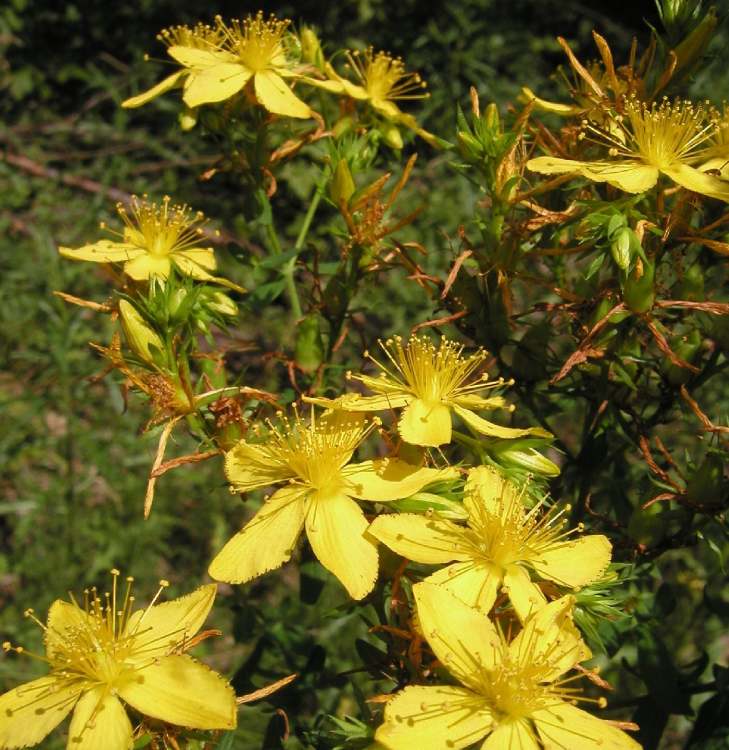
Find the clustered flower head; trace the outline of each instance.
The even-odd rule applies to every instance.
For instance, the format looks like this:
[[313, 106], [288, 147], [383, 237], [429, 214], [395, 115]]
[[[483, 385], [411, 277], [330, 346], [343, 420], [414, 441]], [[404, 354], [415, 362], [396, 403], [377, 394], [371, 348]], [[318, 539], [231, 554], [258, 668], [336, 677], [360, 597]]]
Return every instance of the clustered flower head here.
[[187, 654], [210, 611], [216, 592], [215, 584], [204, 585], [192, 593], [168, 602], [156, 603], [168, 583], [163, 580], [157, 593], [147, 608], [137, 610], [132, 592], [133, 578], [127, 578], [124, 586], [119, 586], [119, 571], [112, 570], [112, 591], [102, 594], [95, 588], [84, 590], [82, 602], [57, 600], [51, 605], [45, 625], [29, 609], [26, 613], [44, 630], [45, 656], [32, 654], [7, 642], [2, 645], [5, 651], [34, 656], [49, 666], [50, 674], [21, 685], [0, 696], [0, 747], [7, 750], [38, 744], [71, 712], [68, 747], [80, 750], [128, 750], [134, 729], [124, 707], [126, 703], [142, 715], [176, 725], [205, 729], [230, 729], [236, 726], [236, 701], [233, 689], [221, 676]]

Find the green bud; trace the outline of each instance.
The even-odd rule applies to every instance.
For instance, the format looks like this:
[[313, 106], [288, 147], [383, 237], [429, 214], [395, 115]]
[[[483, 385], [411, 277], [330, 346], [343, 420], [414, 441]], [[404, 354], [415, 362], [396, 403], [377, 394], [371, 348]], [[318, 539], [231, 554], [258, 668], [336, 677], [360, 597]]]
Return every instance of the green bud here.
[[[698, 329], [692, 329], [688, 335], [681, 337], [676, 337], [670, 341], [671, 348], [679, 358], [691, 364], [698, 354], [702, 344], [702, 337]], [[675, 387], [687, 382], [692, 377], [693, 373], [687, 369], [671, 363], [670, 360], [664, 360], [662, 368], [669, 383]]]
[[302, 57], [303, 61], [315, 66], [320, 69], [324, 69], [324, 58], [318, 36], [311, 27], [304, 27], [301, 31], [300, 36]]
[[383, 140], [387, 145], [396, 150], [401, 150], [403, 147], [403, 140], [399, 129], [395, 125], [383, 124], [378, 128], [382, 136]]
[[721, 505], [726, 499], [727, 489], [724, 474], [724, 465], [721, 456], [716, 453], [709, 453], [704, 460], [689, 478], [686, 488], [686, 494], [689, 501], [700, 505], [713, 506]]
[[347, 116], [342, 118], [335, 123], [332, 129], [333, 134], [335, 139], [338, 139], [352, 130], [355, 124], [353, 119]]
[[435, 511], [438, 516], [452, 520], [466, 520], [468, 515], [462, 503], [454, 500], [447, 499], [433, 493], [421, 492], [410, 497], [389, 503], [389, 507], [402, 513], [415, 513], [424, 514], [430, 511]]
[[346, 159], [340, 159], [333, 173], [329, 186], [329, 195], [333, 202], [338, 206], [342, 203], [347, 204], [354, 193], [356, 188], [348, 163]]
[[169, 297], [168, 307], [168, 311], [171, 318], [175, 318], [179, 312], [188, 294], [187, 290], [183, 288], [179, 288]]
[[510, 445], [516, 441], [504, 442], [504, 447], [498, 446], [489, 450], [495, 460], [506, 468], [516, 468], [547, 477], [557, 477], [560, 473], [560, 468], [532, 447], [527, 447], [520, 449]]
[[680, 44], [673, 49], [677, 59], [676, 71], [684, 71], [690, 68], [703, 57], [715, 33], [718, 22], [715, 7], [710, 7], [701, 21]]
[[229, 296], [220, 291], [215, 291], [211, 296], [208, 306], [210, 309], [223, 315], [233, 317], [237, 316], [238, 312], [237, 306]]
[[632, 257], [631, 248], [633, 232], [629, 227], [623, 227], [616, 232], [610, 247], [612, 257], [616, 264], [621, 270], [625, 271], [629, 268]]
[[194, 128], [197, 123], [197, 110], [189, 108], [185, 108], [178, 116], [179, 125], [182, 130], [186, 132]]
[[[653, 306], [655, 299], [654, 279], [655, 267], [653, 263], [645, 262], [636, 267], [629, 275], [623, 285], [623, 298], [625, 303], [629, 309], [636, 313], [643, 313], [649, 311]], [[639, 268], [643, 270], [639, 276]]]
[[297, 326], [295, 346], [295, 360], [298, 366], [305, 372], [314, 372], [324, 361], [325, 354], [321, 328], [321, 316], [315, 312], [306, 316]]
[[487, 106], [483, 116], [484, 121], [490, 129], [494, 130], [497, 134], [501, 134], [502, 130], [497, 103], [491, 102]]
[[146, 322], [133, 305], [122, 299], [119, 303], [119, 309], [122, 328], [128, 344], [133, 352], [140, 358], [150, 364], [155, 365], [164, 351], [164, 343], [160, 337]]

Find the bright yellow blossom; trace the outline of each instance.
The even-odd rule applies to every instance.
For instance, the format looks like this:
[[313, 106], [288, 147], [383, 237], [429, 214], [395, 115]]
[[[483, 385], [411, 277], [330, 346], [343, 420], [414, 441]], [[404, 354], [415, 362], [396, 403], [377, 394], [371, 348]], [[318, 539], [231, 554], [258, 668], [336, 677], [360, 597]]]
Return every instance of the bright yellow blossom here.
[[[51, 671], [48, 675], [22, 685], [0, 696], [0, 748], [8, 750], [36, 745], [73, 710], [67, 746], [69, 750], [128, 750], [132, 741], [132, 726], [124, 707], [123, 701], [143, 715], [172, 724], [201, 729], [231, 729], [237, 725], [235, 692], [222, 677], [185, 653], [210, 611], [216, 592], [215, 584], [206, 585], [181, 598], [160, 604], [155, 604], [167, 582], [163, 582], [152, 602], [146, 609], [134, 610], [134, 598], [131, 594], [132, 579], [128, 577], [123, 596], [117, 585], [119, 571], [113, 570], [113, 592], [101, 597], [94, 588], [84, 591], [84, 604], [57, 600], [51, 605], [45, 626], [29, 609], [26, 613], [44, 629], [46, 655], [36, 657], [48, 663]], [[23, 648], [4, 643], [4, 650], [26, 653]]]
[[280, 566], [289, 559], [303, 528], [319, 561], [339, 579], [353, 598], [360, 599], [372, 590], [377, 576], [378, 560], [376, 541], [366, 534], [368, 523], [361, 509], [353, 498], [379, 502], [386, 502], [410, 496], [432, 482], [457, 477], [456, 469], [436, 469], [413, 466], [397, 458], [387, 458], [349, 464], [354, 451], [376, 426], [375, 422], [366, 423], [362, 416], [339, 412], [318, 418], [313, 414], [308, 426], [297, 414], [277, 429], [270, 424], [266, 442], [258, 443], [242, 441], [226, 455], [225, 470], [233, 492], [245, 492], [272, 484], [287, 483], [272, 495], [249, 523], [227, 543], [210, 565], [209, 572], [214, 579], [235, 583], [248, 581]]
[[452, 436], [452, 412], [458, 416], [475, 431], [490, 437], [508, 439], [530, 436], [551, 437], [550, 433], [538, 428], [509, 428], [486, 420], [476, 414], [477, 410], [500, 408], [512, 410], [501, 396], [484, 398], [476, 392], [505, 385], [505, 380], [489, 381], [485, 374], [473, 379], [474, 375], [486, 358], [486, 352], [480, 350], [468, 356], [462, 356], [464, 347], [443, 338], [438, 347], [426, 338], [412, 337], [405, 345], [399, 336], [380, 344], [395, 371], [390, 369], [365, 353], [383, 372], [378, 378], [360, 374], [347, 376], [361, 382], [378, 395], [368, 396], [349, 394], [336, 399], [310, 398], [304, 399], [330, 408], [351, 411], [374, 411], [404, 407], [398, 426], [401, 437], [408, 443], [433, 447], [449, 443]]
[[582, 161], [545, 156], [529, 160], [526, 165], [530, 170], [545, 174], [577, 173], [595, 182], [606, 182], [629, 193], [641, 193], [655, 186], [661, 173], [684, 188], [729, 203], [729, 183], [694, 166], [706, 156], [708, 143], [716, 133], [718, 123], [702, 107], [694, 108], [691, 103], [678, 101], [673, 103], [667, 101], [649, 106], [632, 97], [625, 100], [625, 117], [616, 115], [610, 128], [600, 129], [585, 121], [586, 132], [608, 147], [607, 158], [595, 161]]
[[198, 246], [203, 236], [202, 226], [205, 220], [201, 212], [193, 212], [187, 205], [173, 205], [166, 195], [160, 204], [133, 195], [129, 209], [119, 202], [117, 210], [125, 226], [122, 233], [108, 229], [104, 223], [101, 227], [120, 238], [116, 241], [104, 239], [78, 248], [59, 247], [60, 254], [70, 259], [103, 263], [124, 262], [123, 271], [133, 279], [139, 281], [154, 277], [167, 278], [173, 265], [180, 273], [202, 281], [216, 282], [243, 292], [240, 287], [227, 280], [209, 274], [217, 267], [213, 248]]
[[267, 20], [260, 12], [241, 21], [236, 20], [226, 23], [218, 16], [212, 30], [202, 26], [203, 33], [191, 33], [183, 35], [173, 29], [164, 34], [163, 39], [168, 45], [168, 54], [183, 67], [182, 71], [169, 77], [148, 92], [125, 101], [122, 106], [131, 107], [139, 106], [155, 96], [171, 88], [184, 79], [183, 102], [191, 108], [227, 100], [249, 86], [256, 101], [270, 113], [297, 118], [308, 118], [313, 115], [309, 106], [294, 94], [285, 79], [301, 78], [301, 71], [291, 56], [287, 44], [289, 20], [278, 20], [273, 14]]
[[485, 741], [477, 746], [482, 750], [639, 750], [640, 746], [626, 734], [608, 722], [595, 717], [574, 705], [579, 701], [605, 705], [604, 699], [583, 698], [565, 673], [591, 655], [572, 623], [573, 597], [566, 596], [549, 604], [529, 619], [516, 637], [509, 642], [485, 614], [467, 606], [442, 587], [421, 582], [413, 587], [421, 628], [436, 657], [462, 685], [424, 685], [406, 687], [386, 704], [383, 724], [376, 733], [376, 740], [390, 750], [458, 750]]
[[407, 559], [426, 564], [454, 563], [429, 576], [428, 581], [442, 585], [467, 604], [488, 613], [503, 585], [520, 619], [524, 620], [534, 610], [544, 606], [546, 599], [541, 590], [531, 579], [529, 570], [534, 571], [538, 577], [568, 588], [580, 588], [600, 578], [610, 561], [612, 545], [604, 535], [589, 535], [574, 539], [565, 530], [559, 514], [551, 511], [541, 515], [539, 505], [527, 512], [522, 502], [522, 494], [516, 486], [488, 467], [478, 467], [471, 470], [465, 487], [464, 504], [468, 516], [466, 528], [445, 519], [414, 514], [386, 514], [375, 519], [367, 532]]
[[310, 81], [335, 93], [344, 94], [358, 101], [366, 102], [381, 116], [392, 123], [404, 125], [431, 143], [435, 143], [436, 139], [432, 134], [422, 129], [412, 115], [405, 113], [398, 107], [397, 102], [427, 98], [429, 94], [425, 91], [427, 85], [417, 73], [407, 72], [402, 58], [395, 58], [383, 51], [375, 52], [371, 46], [362, 53], [353, 50], [346, 53], [347, 66], [357, 80], [356, 84], [339, 75], [330, 63], [325, 63], [325, 71], [329, 81]]

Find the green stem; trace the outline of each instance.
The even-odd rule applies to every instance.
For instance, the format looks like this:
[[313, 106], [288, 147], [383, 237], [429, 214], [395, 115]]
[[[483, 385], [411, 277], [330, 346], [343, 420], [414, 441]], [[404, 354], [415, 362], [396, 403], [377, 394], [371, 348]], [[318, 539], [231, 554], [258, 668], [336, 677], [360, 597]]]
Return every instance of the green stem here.
[[[293, 265], [287, 263], [284, 267], [281, 273], [284, 278], [286, 294], [290, 305], [293, 317], [298, 320], [302, 314], [302, 310], [293, 276]], [[281, 255], [283, 251], [278, 236], [272, 217], [266, 225], [266, 232], [270, 248], [273, 254], [277, 255]]]

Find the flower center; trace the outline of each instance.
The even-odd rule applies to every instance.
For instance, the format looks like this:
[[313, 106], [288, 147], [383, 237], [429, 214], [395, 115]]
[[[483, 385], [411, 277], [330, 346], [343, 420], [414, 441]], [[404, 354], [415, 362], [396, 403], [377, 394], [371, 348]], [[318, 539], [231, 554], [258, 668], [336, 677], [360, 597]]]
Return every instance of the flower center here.
[[407, 73], [402, 58], [394, 58], [382, 51], [375, 53], [371, 46], [362, 53], [355, 51], [346, 54], [349, 64], [369, 96], [371, 100], [378, 102], [427, 98], [428, 94], [422, 91], [428, 86], [417, 73]]
[[266, 20], [260, 11], [256, 16], [250, 16], [242, 21], [234, 20], [227, 26], [218, 16], [216, 20], [224, 38], [226, 47], [239, 57], [241, 63], [249, 70], [255, 73], [267, 70], [287, 67], [286, 51], [283, 43], [284, 35], [289, 24], [289, 20], [280, 20], [272, 15]]
[[168, 47], [175, 46], [179, 46], [209, 50], [215, 49], [219, 44], [221, 40], [221, 32], [217, 27], [213, 27], [207, 24], [199, 23], [192, 28], [184, 25], [173, 26], [162, 30], [156, 38]]

